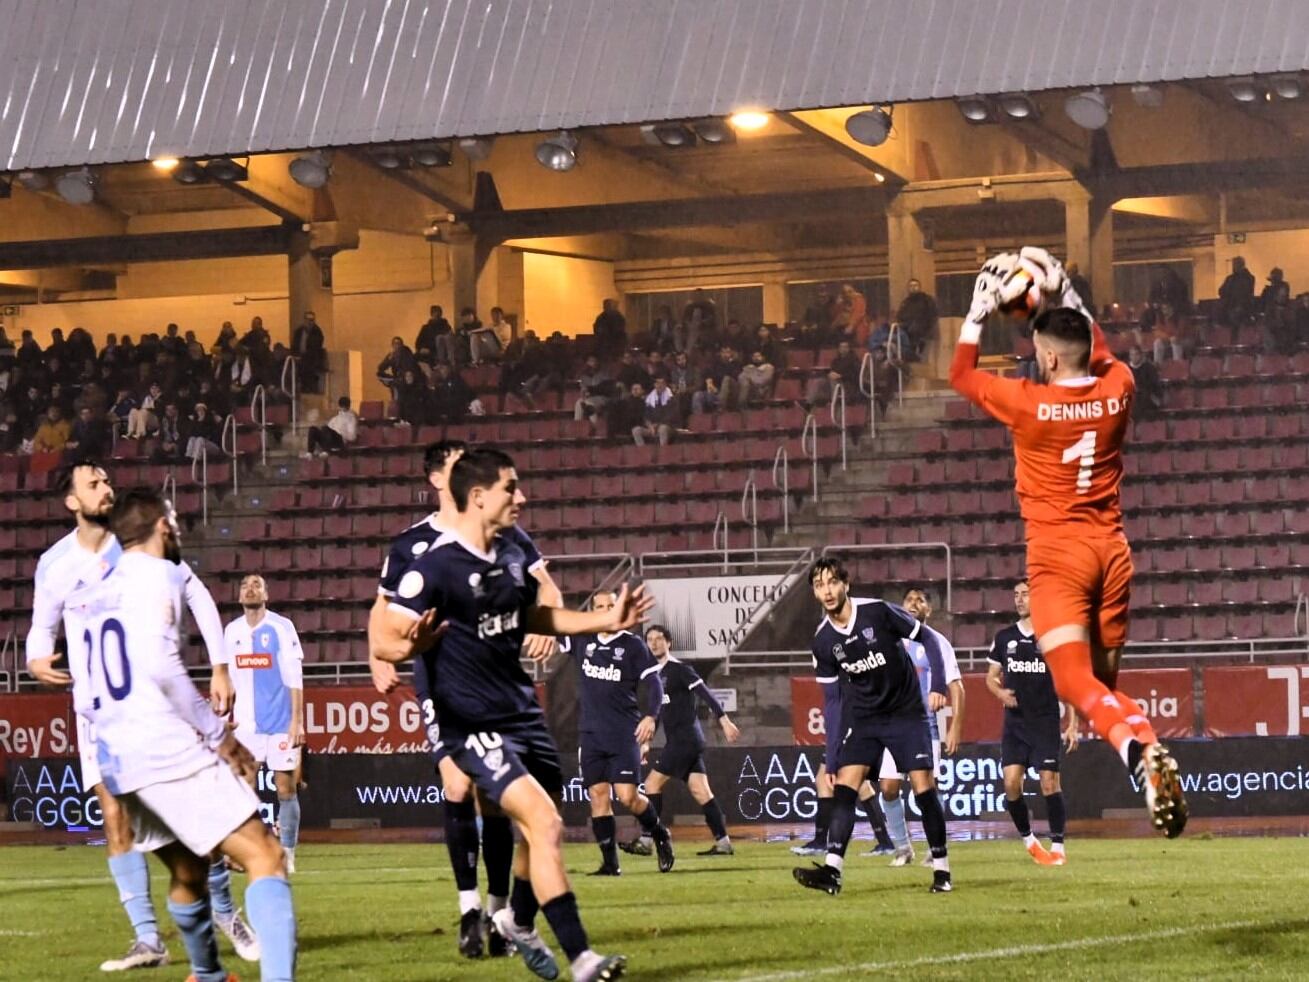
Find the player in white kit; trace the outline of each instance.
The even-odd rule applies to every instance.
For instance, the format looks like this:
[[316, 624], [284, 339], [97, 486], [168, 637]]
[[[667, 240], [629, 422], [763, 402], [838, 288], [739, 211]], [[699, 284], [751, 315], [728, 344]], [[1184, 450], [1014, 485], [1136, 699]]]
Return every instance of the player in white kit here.
[[245, 898], [261, 944], [261, 976], [264, 982], [287, 982], [295, 977], [296, 932], [291, 893], [283, 868], [281, 851], [258, 816], [259, 801], [253, 790], [255, 762], [192, 683], [181, 657], [179, 639], [186, 572], [180, 568], [179, 544], [172, 509], [156, 491], [134, 490], [122, 495], [114, 504], [110, 525], [124, 552], [105, 575], [84, 581], [65, 601], [83, 626], [89, 679], [86, 690], [88, 716], [96, 728], [97, 760], [106, 789], [114, 795], [131, 825], [137, 852], [155, 852], [171, 872], [168, 907], [181, 932], [196, 982], [233, 982], [219, 962], [206, 883], [210, 856], [217, 848], [241, 864], [250, 878]]
[[256, 760], [274, 772], [279, 805], [278, 820], [288, 873], [295, 873], [295, 853], [300, 823], [300, 807], [295, 776], [304, 739], [304, 712], [302, 678], [303, 651], [292, 621], [267, 609], [267, 586], [261, 575], [251, 573], [242, 579], [238, 595], [245, 613], [227, 625], [223, 634], [235, 692], [234, 718], [237, 738], [248, 748]]
[[[64, 601], [81, 584], [103, 577], [117, 562], [122, 550], [109, 529], [109, 515], [114, 502], [114, 490], [105, 469], [94, 461], [81, 459], [62, 471], [55, 488], [76, 521], [76, 528], [45, 551], [39, 559], [34, 579], [34, 609], [26, 646], [27, 669], [42, 683], [61, 688], [72, 687], [83, 790], [95, 792], [102, 814], [110, 870], [136, 936], [124, 957], [103, 962], [102, 971], [117, 971], [168, 964], [168, 953], [159, 936], [144, 856], [134, 851], [131, 829], [113, 796], [105, 789], [98, 766], [94, 731], [86, 714], [89, 703], [84, 628]], [[179, 566], [184, 583], [184, 594], [191, 614], [204, 639], [213, 668], [211, 695], [216, 711], [227, 712], [232, 702], [231, 682], [223, 656], [221, 620], [211, 594], [184, 563]], [[242, 957], [258, 959], [258, 948], [252, 934], [231, 901], [230, 880], [224, 867], [216, 867], [210, 883], [220, 928], [232, 939]], [[69, 648], [68, 673], [56, 667], [55, 645], [61, 625]]]

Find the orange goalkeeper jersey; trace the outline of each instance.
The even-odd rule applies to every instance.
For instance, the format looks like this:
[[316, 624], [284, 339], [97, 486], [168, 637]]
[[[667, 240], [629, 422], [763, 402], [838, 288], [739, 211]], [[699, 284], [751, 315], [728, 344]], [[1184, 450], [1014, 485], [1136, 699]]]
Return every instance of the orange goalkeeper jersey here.
[[955, 389], [1012, 430], [1016, 465], [1016, 490], [1029, 541], [1055, 529], [1093, 536], [1123, 534], [1119, 491], [1123, 472], [1122, 449], [1129, 420], [1129, 406], [1135, 391], [1135, 379], [1128, 365], [1112, 357], [1098, 324], [1092, 326], [1091, 376], [1048, 384], [998, 377], [977, 368], [978, 345], [959, 342], [949, 374]]

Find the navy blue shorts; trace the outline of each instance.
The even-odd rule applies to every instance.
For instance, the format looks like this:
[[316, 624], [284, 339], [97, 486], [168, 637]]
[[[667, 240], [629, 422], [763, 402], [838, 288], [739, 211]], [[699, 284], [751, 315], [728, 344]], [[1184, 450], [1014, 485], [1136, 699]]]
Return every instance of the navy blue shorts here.
[[620, 741], [608, 742], [591, 734], [582, 734], [579, 751], [581, 772], [584, 785], [588, 787], [601, 783], [620, 784], [639, 784], [641, 776], [641, 753], [639, 744], [631, 737]]
[[703, 757], [703, 746], [696, 743], [672, 742], [660, 749], [658, 757], [653, 766], [653, 770], [665, 775], [685, 782], [692, 773], [706, 773]]
[[1002, 733], [1002, 766], [1018, 765], [1035, 768], [1039, 771], [1059, 771], [1062, 748], [1062, 742], [1059, 718], [1052, 716], [1046, 719], [1015, 721], [1006, 720]]
[[434, 702], [428, 693], [424, 674], [420, 664], [415, 664], [412, 676], [412, 682], [415, 692], [415, 699], [419, 707], [427, 740], [431, 746], [431, 756], [434, 764], [439, 766], [440, 761], [450, 755], [442, 741]]
[[849, 765], [868, 766], [876, 773], [880, 771], [884, 751], [889, 753], [901, 774], [919, 770], [933, 771], [934, 759], [930, 726], [927, 717], [918, 718], [886, 718], [873, 721], [857, 721], [847, 731], [838, 750], [837, 757], [838, 768]]
[[551, 796], [560, 794], [563, 786], [562, 773], [558, 750], [543, 719], [464, 734], [445, 729], [441, 736], [443, 749], [491, 800], [498, 803], [505, 790], [519, 777], [532, 776]]

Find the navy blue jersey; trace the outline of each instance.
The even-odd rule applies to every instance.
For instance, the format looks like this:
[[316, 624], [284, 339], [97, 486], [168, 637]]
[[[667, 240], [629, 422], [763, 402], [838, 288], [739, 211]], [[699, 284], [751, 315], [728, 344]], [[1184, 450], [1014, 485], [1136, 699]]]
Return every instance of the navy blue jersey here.
[[532, 681], [520, 664], [520, 651], [526, 631], [527, 612], [536, 602], [537, 583], [527, 572], [528, 557], [514, 537], [497, 537], [490, 554], [483, 554], [454, 533], [446, 532], [410, 565], [398, 582], [389, 608], [405, 611], [416, 618], [432, 608], [449, 627], [438, 643], [421, 655], [414, 674], [423, 678], [415, 683], [432, 695], [441, 725], [464, 733], [529, 721], [543, 717]]
[[[394, 597], [401, 578], [417, 558], [429, 550], [445, 530], [438, 525], [438, 515], [434, 513], [407, 528], [393, 538], [389, 544], [379, 580], [378, 592], [388, 598]], [[523, 551], [526, 557], [526, 570], [533, 573], [543, 562], [541, 555], [528, 535], [515, 525], [500, 533], [499, 538], [514, 541]]]
[[1018, 705], [1013, 709], [1006, 709], [1006, 720], [1026, 720], [1059, 718], [1060, 708], [1051, 674], [1033, 634], [1025, 634], [1015, 623], [997, 633], [987, 660], [1002, 667], [1003, 686], [1014, 692]]
[[658, 680], [658, 664], [641, 638], [626, 630], [602, 639], [596, 635], [580, 635], [567, 639], [564, 646], [573, 656], [579, 670], [579, 733], [612, 740], [631, 739], [637, 724], [645, 714], [658, 716], [658, 702], [646, 707], [641, 706], [638, 697], [638, 686], [643, 679]]
[[840, 683], [843, 725], [848, 727], [864, 720], [891, 717], [925, 717], [926, 711], [916, 669], [902, 642], [918, 639], [920, 623], [901, 607], [879, 600], [851, 598], [852, 616], [844, 629], [837, 627], [825, 616], [813, 639], [812, 651], [817, 680], [821, 684]]
[[682, 743], [703, 745], [705, 740], [697, 712], [697, 698], [704, 699], [714, 713], [716, 719], [725, 715], [722, 706], [709, 690], [694, 668], [669, 656], [660, 669], [664, 692], [660, 720], [668, 743]]

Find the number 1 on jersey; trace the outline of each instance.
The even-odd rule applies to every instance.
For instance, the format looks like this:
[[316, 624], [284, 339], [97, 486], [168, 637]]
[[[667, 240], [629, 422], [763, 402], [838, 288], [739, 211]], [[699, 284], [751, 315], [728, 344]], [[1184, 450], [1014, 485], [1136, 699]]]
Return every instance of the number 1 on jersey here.
[[1079, 466], [1076, 483], [1077, 494], [1086, 494], [1090, 488], [1097, 438], [1096, 430], [1089, 430], [1084, 432], [1078, 442], [1064, 450], [1062, 456], [1062, 462], [1066, 464], [1076, 462]]

